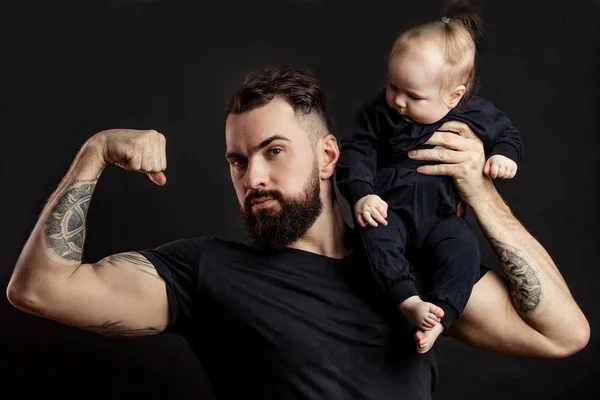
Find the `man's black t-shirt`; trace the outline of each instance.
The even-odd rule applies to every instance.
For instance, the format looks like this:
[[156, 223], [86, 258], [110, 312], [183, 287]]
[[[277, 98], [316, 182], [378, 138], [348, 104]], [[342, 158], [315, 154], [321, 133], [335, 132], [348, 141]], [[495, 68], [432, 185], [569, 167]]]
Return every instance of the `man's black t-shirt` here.
[[335, 259], [296, 249], [287, 249], [276, 254], [262, 252], [244, 245], [212, 238], [194, 238], [172, 242], [151, 250], [140, 251], [155, 267], [166, 282], [171, 318], [168, 330], [181, 334], [195, 351], [204, 367], [218, 399], [408, 399], [413, 400], [430, 399], [437, 379], [437, 367], [433, 350], [421, 356], [416, 352], [413, 338], [414, 328], [401, 313], [387, 305], [356, 254], [340, 259]]

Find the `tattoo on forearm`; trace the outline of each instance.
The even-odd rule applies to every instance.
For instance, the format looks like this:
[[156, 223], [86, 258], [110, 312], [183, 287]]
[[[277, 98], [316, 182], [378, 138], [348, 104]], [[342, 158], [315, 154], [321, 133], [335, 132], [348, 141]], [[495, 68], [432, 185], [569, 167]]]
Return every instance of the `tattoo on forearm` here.
[[503, 268], [508, 276], [510, 288], [510, 297], [513, 304], [516, 309], [521, 312], [529, 312], [535, 310], [539, 305], [541, 301], [541, 286], [540, 281], [534, 268], [523, 258], [517, 254], [518, 249], [494, 239], [490, 237], [490, 242], [499, 258]]
[[85, 239], [85, 227], [86, 217], [91, 198], [98, 179], [91, 180], [75, 181], [71, 187], [62, 195], [52, 210], [46, 224], [46, 244], [54, 253], [68, 260], [81, 261]]
[[149, 275], [159, 280], [163, 281], [162, 277], [160, 277], [153, 264], [140, 254], [132, 252], [127, 253], [122, 253], [114, 255], [109, 256], [96, 263], [92, 264], [92, 267], [97, 268], [105, 266], [107, 264], [117, 268], [119, 268], [121, 262], [126, 262], [135, 265], [136, 269], [141, 272]]
[[108, 336], [140, 336], [155, 335], [161, 333], [163, 330], [156, 327], [149, 326], [144, 328], [137, 328], [135, 329], [127, 327], [122, 321], [107, 321], [100, 325], [93, 325], [84, 327], [84, 328], [93, 332]]

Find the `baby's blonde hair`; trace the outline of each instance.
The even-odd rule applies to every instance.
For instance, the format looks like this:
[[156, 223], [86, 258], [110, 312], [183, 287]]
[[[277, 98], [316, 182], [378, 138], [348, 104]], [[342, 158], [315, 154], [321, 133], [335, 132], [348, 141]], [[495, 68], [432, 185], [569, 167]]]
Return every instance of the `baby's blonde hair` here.
[[465, 98], [474, 90], [475, 84], [476, 43], [478, 36], [482, 33], [481, 26], [481, 21], [478, 15], [472, 10], [467, 1], [450, 1], [445, 17], [440, 20], [418, 25], [402, 33], [395, 41], [389, 56], [390, 59], [394, 58], [416, 43], [423, 41], [433, 40], [438, 42], [444, 58], [444, 67], [441, 73], [441, 84], [442, 92], [450, 90], [453, 86], [463, 84], [466, 89], [463, 98]]

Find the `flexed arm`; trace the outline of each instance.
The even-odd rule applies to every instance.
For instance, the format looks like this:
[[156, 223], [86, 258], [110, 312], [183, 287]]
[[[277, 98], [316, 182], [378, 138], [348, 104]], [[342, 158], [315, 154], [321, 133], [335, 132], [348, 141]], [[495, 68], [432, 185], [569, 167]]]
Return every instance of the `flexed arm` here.
[[165, 285], [150, 262], [140, 254], [133, 252], [113, 255], [93, 264], [81, 264], [86, 234], [86, 216], [99, 177], [107, 164], [114, 163], [127, 170], [147, 173], [151, 180], [160, 185], [165, 185], [166, 179], [163, 172], [166, 167], [165, 137], [155, 131], [111, 130], [96, 134], [83, 145], [66, 175], [47, 202], [19, 257], [7, 289], [8, 300], [16, 307], [26, 312], [99, 333], [110, 335], [143, 335], [159, 333], [164, 330], [168, 322], [168, 308]]

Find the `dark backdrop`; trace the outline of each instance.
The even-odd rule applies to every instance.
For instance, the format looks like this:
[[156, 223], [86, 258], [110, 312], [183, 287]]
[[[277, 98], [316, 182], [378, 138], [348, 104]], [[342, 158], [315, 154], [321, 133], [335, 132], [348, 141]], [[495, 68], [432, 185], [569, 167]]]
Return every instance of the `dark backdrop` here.
[[[0, 166], [1, 198], [0, 281], [4, 289], [19, 254], [48, 196], [62, 179], [81, 144], [96, 131], [116, 127], [157, 129], [168, 137], [168, 184], [161, 189], [143, 176], [108, 166], [98, 186], [89, 213], [86, 261], [94, 261], [113, 253], [156, 246], [170, 240], [199, 235], [214, 235], [233, 240], [246, 240], [224, 158], [223, 104], [250, 69], [272, 61], [295, 64], [314, 70], [328, 96], [335, 134], [346, 135], [352, 113], [385, 83], [385, 56], [395, 36], [402, 28], [442, 16], [442, 1], [366, 1], [292, 0], [206, 2], [198, 0], [0, 1]], [[513, 211], [551, 253], [592, 326], [592, 340], [584, 351], [566, 360], [534, 360], [487, 353], [443, 337], [439, 344], [440, 382], [435, 395], [440, 399], [556, 399], [573, 398], [599, 389], [595, 331], [600, 328], [597, 288], [600, 275], [596, 256], [598, 212], [594, 189], [598, 182], [598, 130], [596, 124], [600, 63], [599, 38], [600, 1], [530, 1], [504, 0], [477, 4], [487, 25], [481, 45], [480, 93], [501, 108], [522, 132], [527, 153], [514, 180], [497, 184]], [[176, 398], [202, 394], [207, 389], [201, 368], [179, 336], [171, 335], [129, 340], [104, 338], [19, 312], [0, 295], [0, 379], [18, 388], [19, 395], [57, 392], [82, 393], [84, 397], [155, 396], [165, 392]], [[482, 242], [485, 263], [497, 266], [486, 242]]]

